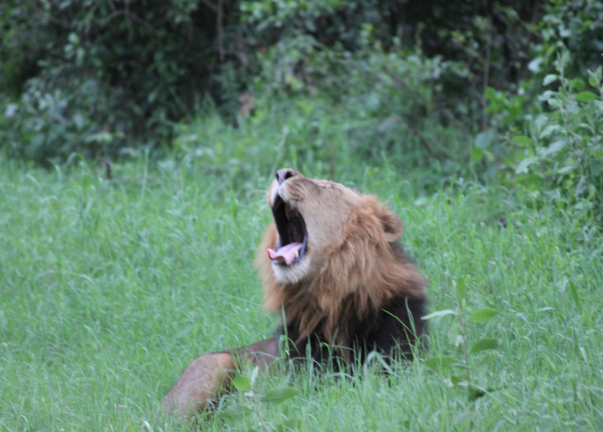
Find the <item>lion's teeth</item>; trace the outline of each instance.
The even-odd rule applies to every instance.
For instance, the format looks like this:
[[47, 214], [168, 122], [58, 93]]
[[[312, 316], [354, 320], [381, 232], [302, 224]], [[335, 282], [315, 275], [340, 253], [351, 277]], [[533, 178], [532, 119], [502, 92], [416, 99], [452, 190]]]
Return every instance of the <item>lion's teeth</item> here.
[[295, 253], [295, 257], [298, 258], [299, 257], [299, 253], [297, 250]]

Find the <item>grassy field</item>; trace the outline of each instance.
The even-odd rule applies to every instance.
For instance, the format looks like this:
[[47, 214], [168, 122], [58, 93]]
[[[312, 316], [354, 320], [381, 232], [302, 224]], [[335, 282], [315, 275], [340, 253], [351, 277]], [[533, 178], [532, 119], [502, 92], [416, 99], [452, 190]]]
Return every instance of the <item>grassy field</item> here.
[[[168, 431], [184, 426], [158, 417], [160, 400], [188, 363], [201, 353], [239, 346], [270, 336], [278, 320], [263, 313], [261, 288], [251, 263], [262, 231], [271, 218], [263, 195], [272, 173], [263, 172], [236, 189], [230, 179], [208, 175], [202, 170], [162, 170], [140, 163], [115, 167], [113, 181], [103, 180], [101, 173], [84, 166], [67, 172], [18, 169], [4, 161], [0, 171], [0, 430], [15, 431]], [[391, 376], [384, 377], [369, 367], [348, 378], [301, 372], [293, 380], [302, 393], [277, 405], [241, 393], [224, 398], [221, 407], [249, 406], [251, 414], [233, 419], [216, 417], [203, 420], [195, 427], [208, 431], [241, 430], [360, 431], [536, 430], [547, 431], [603, 430], [603, 243], [600, 233], [552, 208], [535, 206], [531, 199], [502, 189], [456, 184], [429, 196], [421, 196], [402, 175], [383, 170], [374, 175], [347, 179], [348, 183], [378, 195], [399, 213], [405, 225], [404, 243], [430, 281], [430, 311], [458, 310], [457, 297], [461, 300], [461, 318], [451, 313], [430, 320], [429, 349], [412, 365], [395, 364]], [[288, 385], [292, 379], [287, 373], [274, 377], [257, 377], [254, 395]], [[487, 322], [471, 322], [472, 313], [488, 306], [499, 313]], [[495, 338], [500, 347], [471, 354], [478, 339]], [[463, 347], [469, 350], [467, 369]]]

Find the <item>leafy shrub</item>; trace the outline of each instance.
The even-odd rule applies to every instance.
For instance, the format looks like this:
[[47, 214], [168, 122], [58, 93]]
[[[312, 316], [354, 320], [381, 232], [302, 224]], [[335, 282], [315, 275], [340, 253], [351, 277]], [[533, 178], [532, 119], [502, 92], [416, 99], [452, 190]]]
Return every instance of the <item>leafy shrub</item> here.
[[[239, 104], [239, 97], [255, 76], [261, 76], [255, 86], [293, 92], [319, 90], [337, 99], [341, 88], [350, 90], [359, 80], [348, 80], [347, 72], [356, 65], [367, 68], [362, 62], [370, 59], [370, 50], [379, 45], [381, 53], [400, 53], [402, 48], [410, 53], [424, 52], [426, 57], [444, 65], [461, 64], [464, 73], [439, 75], [449, 109], [461, 105], [464, 111], [482, 112], [484, 105], [474, 103], [489, 80], [503, 84], [517, 78], [502, 70], [509, 64], [523, 66], [524, 49], [526, 21], [539, 2], [510, 2], [483, 9], [479, 1], [452, 3], [434, 0], [420, 6], [398, 1], [359, 1], [321, 0], [317, 2], [260, 0], [248, 2], [228, 1], [171, 0], [167, 2], [83, 0], [51, 1], [42, 4], [10, 0], [0, 5], [0, 26], [5, 30], [0, 48], [0, 89], [7, 104], [22, 104], [7, 123], [17, 127], [2, 138], [16, 155], [44, 162], [49, 158], [63, 159], [76, 152], [92, 157], [115, 155], [120, 148], [143, 144], [154, 147], [169, 144], [172, 121], [184, 119], [195, 104], [209, 94], [214, 99], [221, 114], [231, 122]], [[59, 101], [61, 116], [67, 122], [50, 120], [32, 133], [29, 124], [58, 117], [47, 113], [48, 94]], [[341, 60], [354, 56], [353, 65]], [[89, 144], [101, 136], [103, 143]], [[459, 94], [465, 105], [456, 102]], [[372, 43], [366, 45], [368, 32]]]
[[[280, 38], [260, 56], [262, 67], [255, 88], [277, 97], [306, 93], [341, 105], [349, 120], [346, 134], [353, 152], [374, 163], [384, 156], [398, 166], [428, 166], [447, 176], [471, 175], [474, 168], [481, 168], [483, 156], [492, 153], [485, 168], [489, 173], [481, 177], [493, 178], [497, 170], [489, 164], [504, 154], [504, 149], [495, 148], [488, 99], [483, 93], [489, 88], [505, 95], [516, 88], [529, 73], [527, 66], [531, 58], [529, 48], [534, 39], [534, 19], [540, 12], [539, 2], [506, 2], [485, 7], [481, 3], [467, 2], [462, 4], [434, 1], [419, 5], [396, 2], [348, 2], [344, 4], [326, 0], [308, 6], [303, 2], [255, 1], [246, 6], [247, 19], [264, 32], [278, 32]], [[503, 119], [501, 129], [507, 128], [507, 119]], [[348, 29], [347, 33], [337, 33], [337, 29]], [[515, 111], [524, 108], [520, 102]]]
[[529, 136], [521, 135], [516, 136], [510, 141], [516, 148], [518, 162], [514, 170], [517, 182], [532, 190], [542, 190], [547, 195], [578, 210], [593, 211], [600, 221], [603, 219], [603, 72], [601, 67], [589, 72], [587, 83], [580, 78], [570, 79], [564, 75], [564, 58], [560, 56], [556, 63], [557, 74], [546, 75], [543, 84], [547, 86], [558, 85], [556, 90], [547, 90], [540, 96], [540, 100], [546, 103], [551, 112], [539, 114], [529, 126]]
[[537, 48], [538, 54], [532, 62], [531, 69], [537, 71], [541, 69], [541, 65], [552, 66], [558, 55], [564, 54], [566, 64], [565, 68], [568, 76], [586, 76], [588, 70], [592, 70], [601, 64], [601, 54], [603, 50], [603, 4], [596, 0], [554, 0], [546, 3], [546, 13], [539, 24], [539, 33], [541, 37], [541, 42]]
[[156, 147], [169, 144], [172, 121], [185, 117], [196, 101], [206, 94], [221, 98], [220, 82], [214, 79], [215, 74], [224, 73], [226, 63], [233, 60], [232, 48], [237, 42], [229, 23], [235, 19], [235, 1], [220, 1], [220, 9], [211, 3], [194, 0], [171, 0], [167, 2], [134, 1], [77, 0], [38, 2], [20, 2], [11, 0], [0, 5], [0, 25], [5, 30], [0, 47], [0, 91], [4, 107], [18, 105], [18, 109], [10, 108], [11, 117], [6, 122], [12, 130], [2, 140], [4, 145], [8, 144], [13, 154], [46, 163], [48, 158], [64, 159], [75, 152], [91, 157], [117, 154], [118, 149], [135, 144]]
[[315, 99], [323, 103], [339, 104], [347, 119], [342, 123], [351, 151], [375, 161], [383, 157], [434, 168], [448, 175], [467, 175], [475, 168], [483, 178], [493, 178], [513, 151], [495, 132], [517, 134], [529, 120], [527, 111], [540, 113], [543, 109], [529, 97], [541, 93], [540, 82], [558, 53], [573, 53], [566, 66], [570, 76], [583, 75], [598, 60], [602, 7], [594, 0], [555, 1], [551, 2], [506, 0], [499, 2], [430, 0], [422, 3], [394, 0], [344, 1], [338, 0], [303, 1], [173, 0], [158, 3], [149, 1], [53, 0], [44, 3], [9, 1], [0, 4], [0, 27], [4, 30], [0, 47], [0, 109], [11, 116], [4, 118], [0, 141], [14, 155], [44, 163], [66, 159], [77, 153], [89, 158], [114, 157], [134, 146], [169, 147], [172, 143], [174, 121], [184, 121], [208, 95], [225, 121], [235, 123], [242, 93], [253, 87], [258, 97]]
[[78, 154], [90, 158], [113, 155], [123, 146], [125, 135], [132, 127], [132, 121], [126, 116], [109, 90], [96, 80], [89, 79], [49, 91], [41, 79], [33, 79], [28, 82], [20, 103], [7, 104], [5, 110], [6, 125], [0, 134], [12, 155], [46, 164], [50, 162], [64, 160], [73, 154]]

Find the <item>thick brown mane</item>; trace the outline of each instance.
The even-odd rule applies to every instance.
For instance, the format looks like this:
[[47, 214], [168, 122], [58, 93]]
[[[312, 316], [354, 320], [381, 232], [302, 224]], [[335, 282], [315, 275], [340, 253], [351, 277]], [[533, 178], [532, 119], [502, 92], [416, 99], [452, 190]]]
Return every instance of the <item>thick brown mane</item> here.
[[383, 222], [392, 214], [373, 196], [362, 196], [362, 204], [349, 214], [340, 241], [327, 250], [320, 270], [295, 284], [290, 284], [277, 281], [266, 253], [267, 248], [275, 244], [277, 233], [274, 223], [267, 229], [256, 260], [260, 268], [264, 288], [266, 309], [280, 314], [283, 307], [287, 323], [295, 322], [299, 324], [300, 339], [317, 332], [331, 344], [349, 346], [351, 337], [346, 323], [362, 321], [376, 314], [386, 302], [394, 297], [424, 298], [425, 279], [412, 263], [398, 254]]

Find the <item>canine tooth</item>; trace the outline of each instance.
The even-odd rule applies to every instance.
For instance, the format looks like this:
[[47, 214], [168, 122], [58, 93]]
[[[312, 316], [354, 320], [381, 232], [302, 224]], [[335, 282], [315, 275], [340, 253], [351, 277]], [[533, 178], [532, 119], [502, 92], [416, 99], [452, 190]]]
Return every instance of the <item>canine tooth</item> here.
[[295, 257], [298, 258], [299, 257], [299, 253], [297, 250], [295, 253]]

